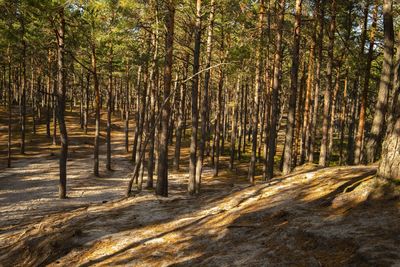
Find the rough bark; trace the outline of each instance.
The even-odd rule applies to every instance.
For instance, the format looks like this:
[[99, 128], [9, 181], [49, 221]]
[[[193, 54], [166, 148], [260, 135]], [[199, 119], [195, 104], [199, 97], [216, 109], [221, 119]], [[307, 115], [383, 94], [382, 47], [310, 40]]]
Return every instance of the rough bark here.
[[285, 139], [285, 143], [283, 155], [283, 169], [282, 174], [285, 175], [291, 172], [292, 168], [293, 142], [294, 131], [295, 127], [296, 107], [298, 87], [299, 58], [300, 44], [301, 24], [302, 0], [296, 0], [295, 7], [295, 13], [294, 36], [292, 58], [291, 75], [290, 96], [289, 101], [288, 120], [286, 130]]
[[321, 142], [320, 151], [319, 166], [323, 167], [327, 166], [329, 161], [328, 146], [328, 138], [330, 123], [330, 117], [331, 99], [333, 91], [333, 85], [332, 78], [334, 55], [334, 48], [336, 25], [336, 0], [332, 0], [331, 5], [331, 16], [329, 34], [328, 57], [327, 69], [326, 73], [327, 77], [327, 87], [324, 92], [323, 120], [322, 127], [322, 138]]
[[211, 73], [211, 60], [213, 44], [214, 17], [215, 7], [214, 0], [211, 0], [210, 4], [211, 8], [210, 11], [208, 31], [207, 35], [206, 52], [206, 68], [204, 82], [204, 90], [202, 96], [202, 100], [201, 125], [201, 137], [199, 147], [199, 152], [196, 167], [196, 181], [197, 185], [196, 189], [197, 193], [200, 190], [202, 169], [203, 168], [204, 154], [206, 143], [208, 139], [207, 126], [208, 122], [209, 100], [209, 92]]
[[251, 184], [254, 184], [255, 169], [256, 165], [257, 141], [259, 118], [260, 100], [263, 88], [262, 84], [263, 80], [262, 78], [263, 74], [263, 55], [264, 57], [263, 48], [263, 41], [264, 23], [265, 11], [264, 0], [261, 0], [259, 10], [258, 33], [258, 39], [259, 37], [258, 45], [256, 53], [256, 76], [255, 80], [256, 84], [254, 94], [253, 112], [252, 127], [252, 144], [251, 157], [249, 167], [248, 178]]
[[279, 90], [281, 86], [281, 78], [282, 50], [282, 40], [283, 28], [285, 9], [285, 0], [280, 0], [278, 4], [279, 4], [279, 12], [277, 22], [277, 26], [276, 49], [274, 59], [274, 70], [272, 91], [271, 110], [271, 124], [269, 136], [269, 144], [268, 163], [268, 167], [266, 177], [268, 179], [272, 179], [274, 171], [274, 159], [276, 151], [277, 123], [278, 118], [279, 114], [278, 104]]
[[59, 198], [62, 199], [66, 198], [67, 169], [68, 145], [68, 137], [66, 124], [64, 114], [65, 110], [66, 92], [66, 83], [65, 56], [65, 46], [64, 42], [65, 34], [65, 28], [64, 7], [59, 11], [60, 21], [60, 27], [57, 31], [57, 98], [58, 103], [57, 108], [57, 115], [59, 123], [60, 135], [61, 148], [60, 148], [59, 171]]
[[[390, 114], [388, 122], [388, 129], [382, 147], [382, 153], [381, 160], [379, 165], [377, 174], [382, 177], [392, 179], [399, 182], [400, 180], [400, 43], [398, 43], [397, 48], [397, 61], [395, 65], [394, 71], [393, 86], [393, 97], [391, 105]], [[399, 35], [400, 38], [400, 32]]]
[[373, 57], [375, 39], [375, 35], [377, 24], [378, 8], [378, 4], [376, 1], [373, 15], [373, 19], [370, 31], [369, 49], [366, 63], [364, 83], [363, 90], [361, 96], [361, 100], [359, 117], [359, 121], [356, 138], [355, 149], [355, 155], [354, 162], [356, 165], [361, 163], [362, 158], [362, 154], [364, 139], [365, 122], [367, 103], [369, 84], [371, 73], [371, 68]]
[[161, 129], [159, 139], [158, 154], [157, 179], [156, 194], [167, 197], [168, 195], [168, 125], [170, 113], [170, 106], [169, 99], [171, 92], [172, 76], [173, 54], [174, 23], [175, 15], [175, 8], [174, 1], [168, 1], [167, 6], [167, 11], [165, 19], [166, 29], [167, 29], [165, 41], [165, 50], [164, 83], [164, 87], [163, 98], [165, 103], [161, 111]]
[[309, 148], [308, 161], [312, 163], [314, 160], [314, 154], [315, 142], [317, 131], [317, 124], [319, 104], [319, 98], [321, 83], [321, 72], [323, 57], [323, 48], [324, 26], [324, 13], [325, 15], [324, 2], [317, 0], [316, 5], [316, 15], [318, 18], [318, 34], [317, 38], [318, 50], [318, 59], [316, 63], [315, 81], [316, 81], [315, 85], [313, 105], [312, 108], [312, 117], [310, 127], [310, 144]]
[[369, 164], [377, 160], [383, 136], [384, 126], [389, 94], [392, 86], [392, 71], [394, 48], [394, 39], [393, 16], [392, 11], [393, 5], [392, 0], [384, 0], [383, 8], [384, 26], [384, 38], [383, 59], [382, 68], [376, 105], [371, 129], [366, 147], [366, 159]]
[[194, 194], [197, 192], [196, 185], [196, 174], [197, 152], [197, 143], [198, 121], [198, 96], [199, 78], [198, 71], [199, 73], [200, 57], [201, 29], [201, 0], [196, 0], [196, 12], [195, 35], [195, 39], [193, 71], [193, 76], [191, 94], [192, 125], [192, 129], [190, 147], [189, 171], [189, 175], [188, 190], [189, 194]]

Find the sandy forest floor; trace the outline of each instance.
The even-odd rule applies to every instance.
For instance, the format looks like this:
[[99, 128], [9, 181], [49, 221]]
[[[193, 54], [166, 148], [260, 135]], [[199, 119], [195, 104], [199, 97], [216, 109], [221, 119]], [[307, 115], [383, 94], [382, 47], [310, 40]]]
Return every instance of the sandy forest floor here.
[[[68, 200], [57, 200], [57, 146], [50, 146], [51, 140], [45, 138], [44, 129], [40, 128], [36, 136], [28, 135], [27, 156], [15, 156], [12, 169], [4, 168], [6, 136], [6, 127], [0, 127], [0, 244], [0, 266], [238, 266], [341, 266], [345, 265], [368, 266], [400, 266], [400, 209], [399, 186], [375, 178], [376, 166], [336, 167], [320, 169], [312, 165], [302, 166], [289, 176], [275, 178], [270, 182], [249, 186], [245, 179], [245, 164], [239, 165], [236, 172], [223, 171], [218, 179], [212, 177], [210, 169], [206, 166], [202, 192], [199, 196], [191, 197], [186, 194], [187, 170], [170, 173], [170, 198], [158, 198], [149, 189], [129, 198], [122, 197], [132, 169], [130, 155], [124, 152], [121, 124], [115, 120], [113, 139], [113, 172], [101, 171], [102, 178], [95, 178], [92, 174], [92, 131], [86, 137], [78, 127], [70, 127], [70, 159], [68, 163]], [[69, 113], [68, 122], [76, 126], [77, 119]], [[230, 187], [231, 175], [236, 175], [236, 186]], [[0, 113], [0, 119], [4, 125], [4, 114]], [[15, 144], [14, 153], [19, 148]]]

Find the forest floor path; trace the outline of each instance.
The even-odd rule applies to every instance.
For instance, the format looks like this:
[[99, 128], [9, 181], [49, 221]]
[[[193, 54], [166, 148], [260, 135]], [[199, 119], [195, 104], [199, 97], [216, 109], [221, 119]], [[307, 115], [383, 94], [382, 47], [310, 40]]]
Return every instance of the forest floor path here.
[[[94, 177], [93, 172], [93, 151], [94, 129], [90, 127], [87, 135], [80, 127], [79, 120], [75, 113], [67, 112], [67, 120], [69, 140], [69, 151], [67, 167], [67, 199], [62, 200], [58, 198], [59, 167], [58, 163], [59, 146], [52, 144], [52, 139], [46, 136], [44, 122], [37, 126], [36, 134], [31, 133], [32, 121], [28, 119], [26, 141], [26, 151], [24, 155], [19, 154], [19, 142], [20, 134], [13, 136], [12, 153], [12, 168], [5, 168], [6, 160], [6, 150], [7, 126], [0, 127], [0, 233], [5, 231], [16, 230], [28, 224], [40, 221], [44, 217], [53, 213], [66, 211], [88, 206], [97, 203], [107, 202], [124, 196], [126, 185], [133, 168], [130, 153], [125, 153], [124, 136], [121, 120], [113, 119], [112, 148], [112, 171], [107, 171], [105, 167], [106, 158], [105, 153], [106, 149], [105, 142], [105, 113], [102, 118], [102, 130], [100, 138], [100, 177]], [[14, 132], [18, 132], [18, 120], [14, 119], [13, 124]], [[6, 121], [6, 114], [0, 110], [0, 121]], [[57, 134], [57, 144], [59, 142]]]
[[182, 186], [181, 175], [171, 174], [171, 194], [169, 198], [156, 197], [151, 191], [143, 191], [132, 197], [89, 206], [70, 211], [50, 215], [19, 230], [2, 232], [0, 236], [0, 262], [5, 266], [35, 266], [39, 265], [60, 266], [261, 266], [269, 265], [324, 266], [341, 266], [350, 264], [372, 266], [387, 266], [400, 263], [400, 203], [398, 186], [376, 178], [376, 166], [335, 167], [320, 169], [310, 165], [299, 168], [291, 175], [276, 178], [269, 182], [250, 186], [242, 183], [231, 187], [226, 179], [205, 178], [202, 193], [198, 196], [188, 196]]

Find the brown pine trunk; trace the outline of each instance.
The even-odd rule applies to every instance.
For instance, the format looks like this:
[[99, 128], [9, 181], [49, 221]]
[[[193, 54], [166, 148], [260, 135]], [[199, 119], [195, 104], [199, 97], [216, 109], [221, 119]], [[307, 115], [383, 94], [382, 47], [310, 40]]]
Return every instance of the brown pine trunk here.
[[[231, 133], [230, 158], [229, 167], [232, 171], [233, 170], [236, 151], [236, 147], [237, 131], [236, 132], [237, 127], [238, 107], [238, 101], [239, 96], [238, 96], [240, 88], [240, 84], [241, 80], [239, 76], [238, 78], [235, 91], [233, 94], [233, 103], [234, 103], [232, 107], [231, 118], [232, 121], [231, 126]], [[234, 184], [234, 180], [232, 177], [231, 183], [232, 181], [232, 187]], [[231, 176], [234, 177], [234, 175]]]
[[51, 109], [51, 104], [50, 106], [52, 90], [51, 89], [51, 79], [52, 75], [51, 64], [51, 54], [49, 50], [48, 54], [48, 58], [47, 60], [48, 66], [46, 78], [47, 78], [47, 87], [45, 99], [46, 103], [46, 109], [47, 107], [46, 114], [46, 135], [49, 139], [51, 136], [51, 128], [50, 124], [51, 120], [51, 113], [50, 115]]
[[328, 143], [328, 138], [330, 123], [330, 115], [331, 101], [333, 90], [332, 74], [333, 70], [334, 52], [334, 48], [336, 25], [336, 0], [332, 0], [331, 5], [331, 17], [329, 33], [328, 59], [326, 76], [327, 74], [327, 87], [324, 93], [323, 119], [322, 128], [322, 138], [321, 142], [320, 151], [319, 166], [325, 167], [329, 164]]
[[199, 153], [196, 165], [196, 191], [199, 192], [201, 183], [201, 177], [203, 165], [204, 157], [205, 146], [208, 138], [207, 129], [208, 121], [207, 114], [209, 110], [209, 90], [211, 74], [211, 70], [210, 69], [211, 65], [211, 61], [213, 41], [214, 19], [215, 5], [214, 0], [211, 0], [210, 4], [211, 8], [210, 12], [208, 32], [206, 48], [206, 67], [204, 83], [204, 89], [202, 102], [201, 123], [201, 136], [199, 148]]
[[92, 40], [92, 52], [91, 59], [93, 78], [94, 82], [95, 100], [95, 125], [94, 148], [94, 175], [99, 178], [99, 158], [100, 126], [100, 92], [98, 77], [97, 72], [97, 64], [96, 51], [96, 47], [94, 43], [96, 41]]
[[357, 131], [355, 147], [355, 155], [354, 162], [356, 165], [360, 163], [362, 159], [362, 155], [364, 135], [365, 122], [366, 112], [366, 108], [368, 95], [371, 66], [372, 64], [375, 35], [377, 23], [378, 8], [378, 4], [376, 1], [373, 16], [373, 20], [370, 31], [370, 42], [368, 54], [367, 63], [365, 70], [364, 85], [361, 97], [361, 103], [360, 108], [358, 129]]
[[[390, 111], [388, 122], [388, 130], [382, 146], [382, 152], [381, 161], [379, 165], [377, 174], [382, 177], [392, 179], [398, 182], [400, 181], [400, 43], [398, 43], [397, 48], [397, 61], [394, 68], [393, 91], [393, 98]], [[400, 32], [399, 35], [400, 38]]]
[[300, 44], [301, 24], [301, 20], [302, 0], [296, 0], [295, 8], [296, 12], [295, 16], [294, 33], [294, 39], [292, 59], [291, 76], [290, 97], [289, 101], [288, 120], [286, 129], [284, 150], [283, 155], [283, 169], [282, 174], [285, 175], [291, 172], [292, 168], [293, 142], [294, 131], [295, 127], [296, 108], [298, 85], [299, 56]]
[[[126, 80], [125, 89], [126, 87], [125, 96], [125, 106], [124, 104], [125, 110], [125, 121], [124, 125], [125, 143], [125, 152], [128, 153], [129, 151], [129, 130], [130, 110], [131, 106], [130, 97], [130, 85], [129, 68], [129, 64], [127, 63], [126, 67], [126, 71], [125, 75]], [[121, 87], [123, 82], [121, 77]]]
[[134, 138], [133, 142], [132, 151], [132, 163], [136, 163], [137, 150], [138, 146], [139, 128], [138, 128], [140, 124], [140, 94], [139, 92], [142, 85], [141, 83], [142, 75], [142, 68], [143, 67], [139, 66], [137, 74], [136, 91], [136, 106], [135, 125]]
[[302, 76], [300, 80], [299, 91], [299, 95], [296, 114], [295, 122], [296, 128], [295, 126], [294, 141], [293, 154], [292, 158], [293, 164], [292, 162], [292, 167], [296, 167], [298, 162], [298, 155], [301, 154], [300, 148], [301, 140], [302, 124], [303, 124], [302, 120], [304, 113], [304, 108], [305, 92], [304, 88], [306, 87], [306, 61], [304, 56], [303, 59]]
[[348, 70], [346, 70], [346, 77], [345, 77], [343, 93], [342, 100], [342, 104], [340, 118], [340, 133], [339, 154], [339, 165], [341, 165], [345, 162], [343, 152], [344, 146], [345, 130], [347, 123], [348, 100]]
[[[180, 96], [179, 107], [178, 124], [176, 134], [175, 150], [174, 159], [174, 166], [176, 170], [179, 170], [180, 166], [180, 155], [181, 146], [183, 135], [183, 131], [185, 127], [186, 104], [186, 97], [187, 83], [185, 82], [180, 85], [180, 91], [179, 98]], [[184, 69], [184, 74], [183, 79], [186, 80], [187, 78], [189, 63], [189, 54], [187, 54]]]
[[11, 160], [12, 154], [11, 149], [12, 143], [11, 145], [12, 139], [12, 92], [11, 85], [12, 81], [11, 74], [12, 70], [11, 65], [11, 57], [9, 47], [8, 49], [8, 132], [7, 151], [7, 167], [10, 168], [11, 166]]
[[318, 18], [318, 37], [317, 41], [318, 47], [318, 59], [316, 63], [315, 83], [314, 100], [313, 99], [312, 114], [310, 128], [310, 142], [308, 156], [308, 162], [313, 163], [314, 159], [314, 149], [316, 145], [315, 143], [317, 131], [317, 124], [319, 104], [319, 98], [321, 83], [321, 72], [323, 57], [323, 48], [324, 26], [324, 14], [325, 16], [324, 1], [317, 0], [316, 7], [316, 15]]
[[255, 81], [256, 83], [254, 95], [253, 111], [252, 130], [252, 143], [251, 158], [249, 167], [248, 178], [250, 183], [253, 184], [255, 183], [254, 179], [256, 166], [257, 141], [259, 118], [260, 99], [262, 92], [262, 87], [263, 78], [262, 80], [263, 68], [263, 56], [264, 58], [263, 49], [263, 34], [265, 11], [264, 0], [261, 0], [260, 3], [259, 11], [258, 32], [259, 36], [258, 45], [256, 53], [256, 76]]
[[279, 114], [278, 103], [279, 92], [281, 85], [281, 76], [282, 68], [281, 70], [282, 60], [282, 40], [283, 28], [285, 9], [285, 0], [279, 0], [279, 14], [277, 20], [277, 36], [275, 41], [276, 47], [274, 62], [274, 70], [272, 91], [271, 102], [271, 124], [269, 136], [269, 144], [268, 163], [268, 167], [266, 177], [268, 179], [272, 179], [274, 171], [274, 159], [276, 151], [277, 124]]
[[389, 93], [392, 87], [391, 80], [391, 75], [393, 62], [394, 44], [394, 35], [392, 7], [392, 0], [384, 0], [383, 8], [384, 26], [384, 42], [383, 55], [384, 59], [382, 65], [382, 70], [380, 79], [378, 95], [371, 129], [369, 139], [366, 146], [366, 159], [368, 163], [374, 162], [378, 157], [383, 136], [383, 133]]
[[223, 105], [223, 98], [222, 94], [224, 81], [224, 74], [222, 68], [220, 70], [220, 75], [218, 87], [217, 98], [218, 103], [217, 104], [218, 108], [216, 121], [216, 131], [215, 135], [216, 151], [214, 170], [214, 176], [217, 177], [219, 173], [219, 161], [221, 150], [221, 143], [222, 125]]
[[175, 6], [174, 1], [167, 1], [167, 11], [165, 21], [167, 31], [165, 41], [165, 51], [164, 84], [163, 100], [164, 104], [161, 111], [161, 129], [159, 138], [158, 155], [158, 161], [156, 194], [166, 197], [168, 196], [168, 125], [170, 113], [170, 99], [172, 79], [173, 53], [174, 24], [175, 10]]
[[192, 103], [191, 102], [192, 116], [192, 128], [190, 148], [189, 171], [189, 177], [188, 190], [189, 194], [194, 194], [197, 192], [196, 183], [196, 174], [197, 152], [197, 143], [198, 121], [198, 96], [199, 76], [200, 54], [201, 32], [201, 0], [197, 0], [196, 5], [196, 13], [195, 36], [194, 58], [193, 69], [193, 75], [191, 95]]
[[113, 69], [112, 62], [113, 58], [112, 53], [112, 47], [111, 49], [109, 61], [109, 75], [108, 87], [107, 108], [107, 118], [106, 139], [106, 168], [109, 172], [110, 171], [112, 170], [111, 163], [111, 130], [112, 124], [111, 126], [112, 106], [112, 101], [113, 93], [112, 95], [113, 87], [113, 73], [112, 75]]
[[57, 108], [56, 91], [56, 88], [57, 84], [55, 83], [53, 84], [52, 97], [52, 106], [53, 124], [53, 128], [52, 143], [54, 146], [57, 145], [57, 116], [56, 112]]
[[90, 78], [90, 72], [88, 72], [86, 76], [86, 81], [85, 96], [85, 100], [84, 117], [84, 131], [86, 135], [88, 134], [88, 130], [89, 112], [89, 104], [90, 100], [89, 96]]
[[57, 74], [58, 77], [57, 82], [57, 99], [58, 103], [57, 108], [57, 115], [59, 123], [61, 150], [60, 148], [59, 170], [60, 174], [59, 181], [59, 198], [62, 199], [66, 198], [67, 167], [68, 147], [68, 137], [64, 114], [65, 110], [66, 90], [66, 75], [64, 61], [65, 48], [64, 45], [65, 28], [64, 9], [59, 10], [60, 22], [60, 27], [57, 31], [57, 57], [58, 55], [57, 66], [58, 67]]
[[337, 72], [335, 84], [335, 88], [332, 97], [332, 101], [330, 113], [330, 121], [329, 134], [328, 151], [328, 155], [332, 155], [331, 154], [333, 150], [334, 137], [335, 127], [336, 107], [337, 100], [337, 96], [340, 86], [340, 65], [337, 71]]
[[[314, 32], [311, 42], [307, 74], [308, 72], [307, 83], [306, 94], [305, 99], [302, 130], [301, 139], [301, 146], [302, 144], [300, 159], [300, 164], [304, 164], [304, 163], [309, 156], [309, 151], [310, 123], [310, 110], [311, 104], [312, 98], [311, 100], [314, 84], [314, 67], [315, 59], [316, 37]], [[314, 23], [314, 31], [315, 33], [317, 23]], [[313, 18], [317, 19], [317, 15], [315, 13]]]
[[25, 35], [25, 26], [23, 21], [21, 24], [23, 33], [22, 40], [23, 49], [22, 52], [22, 90], [20, 106], [21, 135], [20, 146], [20, 152], [21, 154], [25, 154], [25, 141], [26, 119], [26, 89], [27, 85], [26, 64], [26, 54], [27, 46], [24, 35]]

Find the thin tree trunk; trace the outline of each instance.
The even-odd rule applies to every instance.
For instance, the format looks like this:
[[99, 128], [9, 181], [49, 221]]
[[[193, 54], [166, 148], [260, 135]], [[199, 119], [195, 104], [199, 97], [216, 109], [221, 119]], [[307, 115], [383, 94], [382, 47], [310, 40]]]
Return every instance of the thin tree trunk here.
[[26, 55], [27, 45], [24, 37], [25, 33], [25, 26], [23, 21], [22, 24], [22, 32], [23, 30], [22, 43], [23, 43], [22, 60], [22, 91], [20, 107], [21, 133], [20, 148], [20, 152], [21, 154], [25, 154], [25, 140], [26, 118], [26, 89], [27, 85], [26, 68]]
[[11, 166], [11, 162], [12, 154], [11, 149], [12, 143], [12, 98], [11, 79], [11, 74], [12, 70], [11, 65], [11, 57], [9, 47], [8, 50], [8, 133], [7, 152], [7, 167], [10, 168]]
[[288, 121], [286, 130], [285, 141], [285, 148], [283, 154], [283, 169], [282, 174], [285, 175], [291, 172], [292, 168], [293, 142], [294, 131], [295, 127], [296, 108], [298, 85], [299, 56], [300, 45], [301, 25], [301, 20], [302, 0], [296, 0], [295, 8], [296, 12], [295, 16], [294, 33], [294, 39], [292, 59], [291, 75], [291, 79], [290, 96], [289, 102]]
[[367, 63], [365, 71], [364, 85], [361, 97], [361, 101], [358, 128], [356, 137], [355, 150], [355, 155], [354, 162], [356, 165], [361, 163], [362, 157], [363, 143], [364, 137], [365, 121], [366, 113], [366, 109], [368, 94], [371, 67], [373, 58], [373, 52], [375, 39], [375, 35], [377, 23], [378, 9], [378, 4], [376, 1], [373, 16], [373, 20], [370, 31], [370, 42], [368, 54]]
[[274, 172], [274, 159], [276, 151], [277, 124], [277, 120], [279, 115], [278, 104], [279, 91], [281, 86], [281, 77], [282, 53], [283, 55], [282, 46], [282, 40], [284, 19], [285, 9], [285, 0], [279, 0], [279, 12], [277, 20], [277, 35], [275, 43], [276, 43], [276, 48], [274, 62], [274, 70], [272, 91], [271, 100], [271, 124], [269, 138], [268, 168], [266, 175], [266, 179], [272, 179]]
[[392, 86], [391, 82], [394, 48], [394, 39], [393, 16], [392, 12], [393, 6], [392, 0], [384, 0], [383, 8], [384, 26], [384, 42], [383, 55], [384, 59], [382, 65], [382, 70], [380, 78], [379, 88], [372, 125], [369, 138], [366, 147], [366, 159], [368, 163], [374, 162], [378, 157], [384, 132], [385, 115], [387, 110], [388, 98]]
[[201, 29], [201, 0], [196, 0], [196, 13], [195, 36], [194, 58], [193, 71], [193, 75], [191, 95], [192, 101], [191, 110], [192, 108], [192, 128], [190, 148], [189, 171], [189, 177], [188, 190], [189, 194], [194, 194], [198, 192], [196, 186], [196, 174], [197, 152], [197, 143], [198, 121], [198, 94], [199, 78], [198, 71], [199, 73], [200, 57]]
[[58, 76], [57, 87], [57, 98], [58, 102], [57, 109], [57, 115], [59, 123], [61, 150], [60, 148], [59, 170], [60, 174], [59, 185], [59, 198], [62, 199], [66, 198], [67, 169], [68, 145], [68, 137], [64, 114], [65, 110], [66, 90], [66, 72], [64, 63], [65, 59], [64, 60], [65, 49], [64, 45], [65, 27], [64, 10], [63, 8], [59, 11], [60, 21], [60, 27], [57, 31], [57, 54], [58, 58], [57, 63], [58, 68], [57, 72]]
[[214, 0], [211, 0], [210, 5], [211, 7], [209, 21], [207, 41], [206, 48], [206, 67], [204, 83], [204, 89], [202, 102], [201, 123], [201, 136], [199, 148], [199, 153], [196, 165], [196, 190], [197, 194], [200, 190], [202, 170], [203, 166], [205, 146], [208, 138], [207, 127], [208, 122], [207, 115], [209, 108], [209, 90], [211, 74], [210, 65], [211, 67], [211, 61], [213, 42], [214, 19], [215, 5]]
[[[302, 137], [301, 144], [302, 144], [300, 160], [300, 164], [304, 164], [309, 155], [309, 149], [308, 151], [310, 138], [310, 110], [311, 104], [312, 98], [311, 100], [314, 84], [314, 67], [315, 59], [316, 37], [314, 33], [311, 41], [311, 45], [309, 57], [308, 68], [307, 86], [305, 99], [303, 119], [303, 124]], [[314, 31], [316, 30], [316, 23], [314, 23]], [[314, 14], [314, 18], [316, 19], [318, 15]]]
[[328, 165], [329, 161], [328, 146], [328, 138], [330, 123], [330, 113], [331, 101], [333, 90], [332, 74], [333, 70], [334, 52], [334, 48], [336, 25], [336, 0], [332, 0], [331, 5], [331, 16], [329, 34], [328, 57], [327, 70], [326, 74], [327, 78], [327, 87], [324, 92], [323, 120], [322, 127], [322, 138], [321, 142], [320, 151], [319, 165], [324, 167]]
[[[130, 110], [131, 105], [130, 98], [130, 89], [129, 68], [129, 64], [127, 63], [126, 67], [126, 71], [125, 76], [126, 74], [126, 82], [125, 87], [126, 85], [125, 98], [125, 121], [124, 125], [125, 143], [125, 152], [128, 153], [129, 151], [129, 130]], [[121, 77], [121, 88], [123, 83], [123, 82]]]
[[330, 113], [330, 122], [329, 135], [328, 152], [329, 156], [331, 154], [333, 150], [334, 138], [335, 125], [336, 109], [337, 96], [340, 86], [340, 66], [339, 66], [336, 77], [335, 88], [332, 97], [332, 101]]
[[171, 92], [172, 77], [173, 55], [174, 22], [175, 12], [175, 7], [173, 1], [168, 1], [167, 4], [166, 25], [167, 31], [165, 41], [165, 50], [164, 83], [164, 93], [163, 97], [166, 102], [162, 109], [161, 130], [159, 138], [159, 144], [157, 179], [156, 194], [167, 197], [168, 195], [168, 125], [170, 113], [170, 106], [169, 99]]
[[259, 10], [258, 33], [258, 39], [256, 54], [256, 85], [254, 94], [254, 98], [252, 128], [252, 146], [251, 157], [249, 167], [248, 178], [250, 183], [253, 184], [255, 183], [254, 179], [255, 175], [256, 165], [257, 141], [258, 129], [259, 119], [259, 115], [260, 99], [262, 90], [263, 58], [264, 57], [263, 50], [263, 31], [265, 12], [264, 0], [260, 0]]
[[112, 106], [112, 99], [113, 93], [112, 95], [113, 87], [113, 74], [112, 76], [113, 69], [112, 62], [113, 58], [112, 53], [112, 47], [111, 49], [109, 63], [109, 76], [108, 89], [107, 110], [107, 118], [106, 139], [106, 167], [107, 171], [111, 171], [112, 170], [111, 163], [111, 130], [112, 124], [111, 126]]
[[92, 53], [91, 58], [92, 62], [92, 70], [94, 83], [95, 99], [95, 126], [94, 147], [94, 175], [99, 178], [99, 149], [100, 143], [99, 145], [100, 139], [100, 104], [101, 106], [100, 99], [100, 91], [98, 78], [97, 71], [96, 47], [94, 43], [92, 43]]
[[318, 59], [316, 65], [315, 81], [316, 81], [315, 85], [314, 98], [312, 109], [312, 116], [310, 128], [310, 139], [309, 154], [308, 161], [313, 164], [314, 158], [314, 150], [317, 131], [317, 124], [319, 104], [319, 97], [321, 85], [321, 71], [323, 59], [323, 48], [324, 26], [324, 14], [325, 16], [324, 1], [317, 0], [316, 5], [316, 15], [318, 18], [318, 37], [317, 41], [318, 45]]

